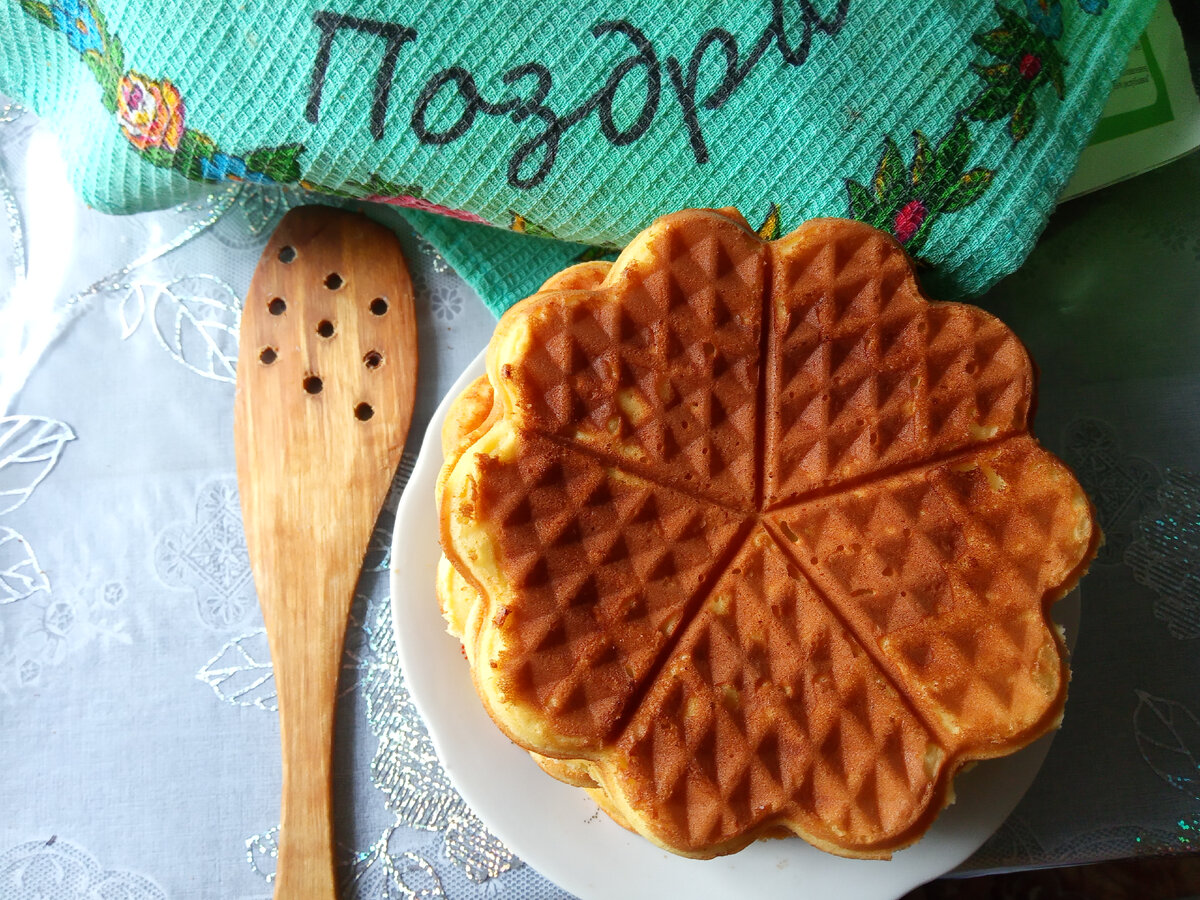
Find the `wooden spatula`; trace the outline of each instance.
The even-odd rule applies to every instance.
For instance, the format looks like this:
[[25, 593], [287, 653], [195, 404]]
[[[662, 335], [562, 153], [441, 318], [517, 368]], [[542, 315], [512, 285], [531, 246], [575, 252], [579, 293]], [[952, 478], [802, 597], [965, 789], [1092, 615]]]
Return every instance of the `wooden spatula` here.
[[411, 283], [398, 240], [391, 232], [361, 215], [323, 207], [304, 207], [289, 211], [273, 234], [256, 269], [243, 309], [237, 377], [235, 436], [238, 483], [250, 560], [267, 630], [274, 669], [282, 737], [283, 793], [275, 896], [287, 900], [320, 900], [337, 897], [331, 813], [331, 761], [335, 700], [347, 619], [370, 536], [402, 452], [412, 415], [417, 371], [417, 343]]

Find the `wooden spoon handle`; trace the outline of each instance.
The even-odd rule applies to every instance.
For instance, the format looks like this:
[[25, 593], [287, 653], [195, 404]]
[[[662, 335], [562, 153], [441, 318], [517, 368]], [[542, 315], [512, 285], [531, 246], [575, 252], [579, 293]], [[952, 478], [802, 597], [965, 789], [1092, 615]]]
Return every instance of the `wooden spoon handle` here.
[[280, 843], [276, 871], [275, 897], [281, 900], [323, 900], [337, 897], [332, 815], [332, 749], [336, 695], [344, 637], [344, 619], [341, 628], [324, 635], [290, 635], [287, 627], [270, 632], [280, 719], [283, 775]]

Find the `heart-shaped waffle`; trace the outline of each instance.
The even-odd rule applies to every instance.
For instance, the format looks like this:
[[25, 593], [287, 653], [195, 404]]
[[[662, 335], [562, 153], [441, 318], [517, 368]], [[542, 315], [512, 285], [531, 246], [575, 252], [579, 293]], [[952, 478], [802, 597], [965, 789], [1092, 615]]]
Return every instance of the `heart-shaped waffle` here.
[[587, 787], [618, 820], [675, 853], [710, 858], [785, 829], [826, 850], [846, 856], [883, 857], [919, 838], [952, 795], [952, 778], [966, 762], [1009, 754], [1059, 724], [1068, 676], [1063, 641], [1048, 619], [1049, 607], [1077, 582], [1100, 542], [1091, 505], [1068, 469], [1029, 435], [1032, 369], [1021, 342], [997, 319], [971, 306], [926, 301], [901, 248], [886, 235], [856, 222], [816, 219], [775, 243], [762, 242], [735, 212], [695, 210], [663, 217], [637, 238], [611, 267], [599, 262], [568, 270], [502, 317], [488, 350], [488, 372], [452, 408], [444, 436], [447, 459], [439, 489], [444, 563], [438, 589], [453, 632], [461, 636], [479, 694], [496, 723], [558, 778]]

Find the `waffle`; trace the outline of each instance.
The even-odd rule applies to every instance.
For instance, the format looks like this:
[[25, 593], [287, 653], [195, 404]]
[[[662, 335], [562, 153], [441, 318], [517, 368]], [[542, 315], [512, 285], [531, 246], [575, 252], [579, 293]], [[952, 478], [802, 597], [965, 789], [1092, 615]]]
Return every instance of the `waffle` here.
[[443, 435], [446, 462], [437, 488], [443, 550], [437, 593], [453, 633], [460, 636], [481, 701], [498, 726], [555, 777], [587, 789], [617, 821], [672, 852], [701, 859], [736, 851], [759, 837], [793, 833], [836, 855], [881, 859], [918, 839], [952, 797], [952, 778], [969, 762], [1013, 753], [1060, 723], [1069, 674], [1063, 640], [1049, 622], [1049, 607], [1078, 581], [1101, 541], [1091, 505], [1067, 467], [1038, 445], [1027, 429], [1034, 387], [1030, 358], [1011, 330], [978, 308], [926, 301], [902, 250], [887, 236], [857, 222], [815, 219], [781, 240], [765, 243], [731, 210], [692, 210], [659, 219], [612, 264], [592, 263], [566, 270], [504, 315], [489, 346], [487, 372], [452, 405]]

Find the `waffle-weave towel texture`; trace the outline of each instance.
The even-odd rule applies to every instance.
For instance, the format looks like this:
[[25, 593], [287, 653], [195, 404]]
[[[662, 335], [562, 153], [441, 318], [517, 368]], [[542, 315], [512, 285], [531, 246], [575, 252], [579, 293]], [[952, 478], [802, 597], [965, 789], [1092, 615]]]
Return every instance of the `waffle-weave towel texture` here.
[[570, 261], [613, 252], [657, 216], [679, 208], [735, 206], [767, 237], [815, 216], [851, 216], [888, 230], [918, 260], [933, 291], [947, 297], [979, 293], [1019, 265], [1032, 247], [1094, 126], [1114, 79], [1155, 5], [1153, 0], [1018, 0], [950, 4], [934, 0], [725, 0], [663, 7], [635, 0], [498, 0], [488, 3], [183, 0], [11, 0], [0, 7], [0, 90], [31, 106], [59, 134], [77, 188], [88, 203], [108, 211], [134, 211], [167, 206], [204, 194], [221, 180], [295, 184], [320, 192], [395, 204], [437, 246], [497, 315]]

